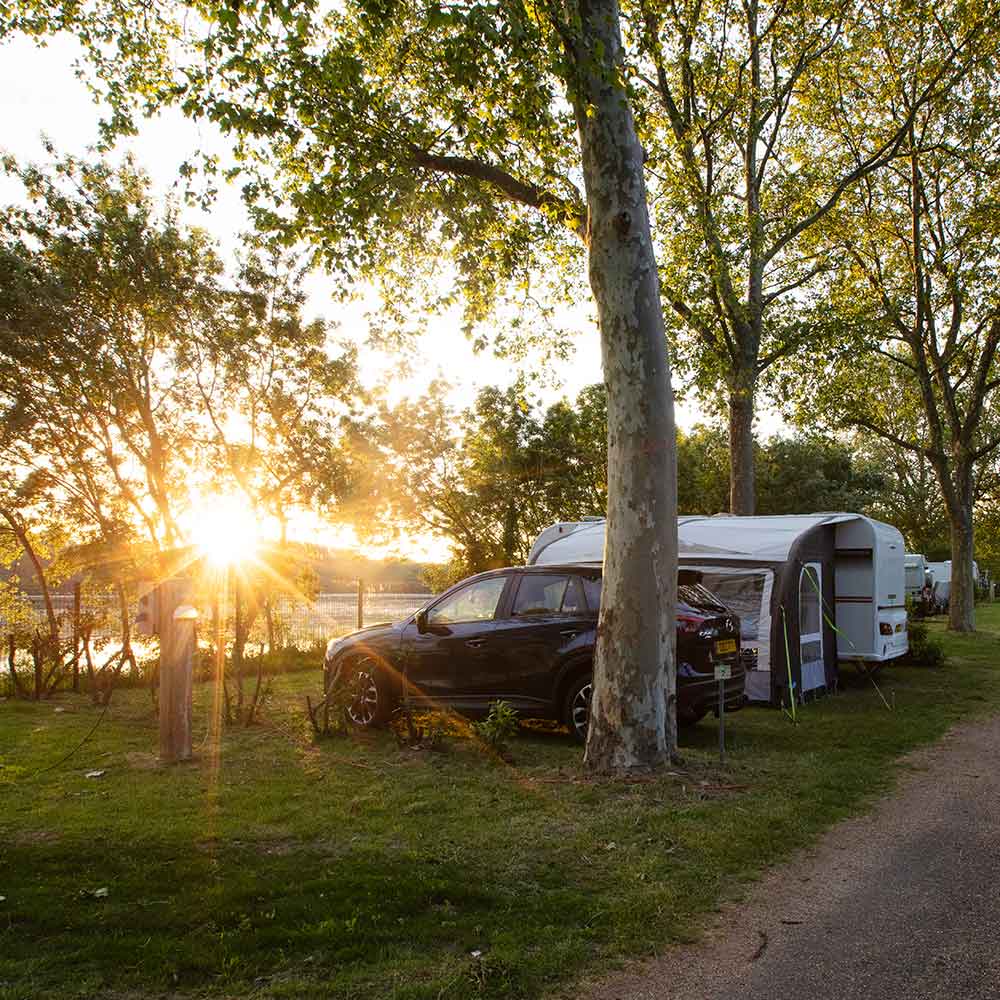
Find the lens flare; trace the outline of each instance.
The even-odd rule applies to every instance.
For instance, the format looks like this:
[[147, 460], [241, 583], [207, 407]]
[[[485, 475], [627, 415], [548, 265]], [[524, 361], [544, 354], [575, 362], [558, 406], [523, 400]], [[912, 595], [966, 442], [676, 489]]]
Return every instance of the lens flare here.
[[219, 568], [239, 564], [255, 558], [260, 541], [260, 523], [249, 505], [238, 497], [226, 496], [207, 497], [191, 514], [191, 539], [209, 563]]

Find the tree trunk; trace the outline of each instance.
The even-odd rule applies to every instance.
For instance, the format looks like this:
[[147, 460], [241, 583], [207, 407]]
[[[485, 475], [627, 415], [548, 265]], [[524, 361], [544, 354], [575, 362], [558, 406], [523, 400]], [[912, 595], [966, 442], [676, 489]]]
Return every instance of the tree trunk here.
[[589, 275], [598, 310], [608, 402], [608, 501], [603, 593], [594, 664], [594, 689], [585, 762], [595, 772], [618, 772], [663, 766], [676, 748], [674, 647], [677, 561], [676, 504], [676, 448], [673, 403], [657, 269], [652, 244], [643, 175], [643, 154], [622, 80], [622, 50], [617, 0], [580, 0], [581, 50], [576, 52], [575, 102], [588, 206]]
[[0, 514], [8, 523], [14, 535], [32, 564], [44, 601], [49, 634], [48, 642], [52, 649], [52, 655], [58, 658], [60, 643], [59, 628], [44, 567], [31, 541], [28, 529], [15, 512], [6, 508], [0, 508]]
[[238, 723], [242, 722], [243, 700], [243, 662], [246, 639], [246, 631], [241, 580], [237, 571], [232, 570], [234, 585], [234, 635], [233, 658], [234, 675], [237, 692], [236, 717]]
[[753, 515], [755, 511], [755, 476], [753, 427], [754, 409], [754, 395], [752, 386], [742, 381], [730, 390], [729, 403], [730, 475], [730, 513], [738, 515]]
[[949, 512], [951, 543], [951, 578], [949, 594], [949, 630], [963, 632], [975, 631], [975, 599], [973, 581], [973, 494], [971, 469], [964, 468], [957, 471], [958, 484], [954, 494], [958, 505], [949, 505]]

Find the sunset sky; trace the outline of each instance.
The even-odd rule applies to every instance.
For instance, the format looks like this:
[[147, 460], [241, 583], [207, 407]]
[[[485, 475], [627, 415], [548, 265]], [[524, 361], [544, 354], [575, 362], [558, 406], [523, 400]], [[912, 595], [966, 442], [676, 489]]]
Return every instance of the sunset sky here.
[[[22, 37], [0, 46], [0, 90], [5, 96], [5, 117], [0, 147], [23, 160], [43, 162], [42, 134], [52, 140], [60, 153], [86, 156], [98, 137], [99, 110], [73, 66], [79, 50], [76, 41], [60, 36], [41, 50]], [[331, 300], [332, 282], [318, 272], [310, 278], [308, 311], [331, 321], [339, 335], [349, 337], [360, 346], [362, 375], [370, 388], [382, 387], [391, 402], [421, 393], [433, 378], [442, 376], [454, 385], [452, 402], [461, 406], [471, 401], [477, 389], [486, 384], [508, 384], [519, 372], [511, 362], [487, 352], [476, 354], [462, 332], [457, 309], [432, 320], [412, 355], [405, 358], [410, 370], [404, 377], [398, 373], [400, 358], [368, 346], [369, 326], [365, 315], [372, 303], [363, 296], [347, 306]], [[198, 149], [213, 151], [225, 158], [227, 142], [211, 125], [196, 125], [174, 110], [142, 125], [139, 136], [120, 144], [116, 157], [131, 151], [137, 164], [149, 173], [158, 195], [180, 194], [178, 167]], [[573, 358], [547, 373], [536, 389], [544, 402], [575, 393], [584, 386], [601, 380], [599, 340], [588, 303], [567, 319], [578, 331]], [[212, 232], [227, 255], [232, 255], [237, 235], [249, 225], [237, 188], [223, 185], [210, 214], [186, 207], [184, 220]], [[446, 552], [438, 540], [427, 538], [397, 548], [398, 553], [420, 558], [440, 557]], [[306, 534], [316, 542], [318, 531], [329, 544], [352, 544], [350, 533], [322, 531], [317, 523], [302, 523], [294, 534]], [[703, 416], [696, 403], [679, 404], [677, 416], [680, 427], [689, 427]], [[0, 200], [17, 198], [18, 189], [0, 179]], [[777, 421], [765, 416], [762, 430], [771, 431]], [[528, 362], [524, 369], [540, 368]]]

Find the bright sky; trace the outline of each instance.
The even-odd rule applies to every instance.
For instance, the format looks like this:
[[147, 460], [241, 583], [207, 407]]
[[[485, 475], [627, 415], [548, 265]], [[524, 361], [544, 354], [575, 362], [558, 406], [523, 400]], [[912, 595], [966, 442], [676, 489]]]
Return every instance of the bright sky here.
[[[0, 91], [4, 96], [0, 147], [24, 160], [43, 162], [42, 135], [49, 137], [61, 153], [85, 156], [98, 139], [99, 109], [72, 67], [80, 49], [71, 38], [57, 36], [44, 50], [19, 37], [0, 48]], [[488, 353], [476, 353], [463, 334], [458, 309], [433, 321], [411, 360], [412, 376], [401, 380], [396, 372], [398, 359], [367, 347], [368, 325], [364, 315], [372, 307], [372, 297], [345, 306], [331, 299], [332, 284], [326, 276], [316, 273], [308, 284], [309, 310], [338, 325], [340, 332], [357, 341], [361, 349], [364, 373], [370, 384], [384, 384], [393, 400], [421, 392], [434, 377], [441, 376], [456, 384], [455, 403], [469, 402], [481, 385], [508, 383], [512, 378], [512, 363]], [[149, 174], [158, 194], [180, 196], [179, 167], [199, 149], [226, 156], [226, 139], [209, 123], [195, 124], [173, 110], [143, 124], [137, 137], [120, 143], [115, 159], [131, 151], [138, 165]], [[230, 253], [249, 224], [237, 187], [221, 184], [219, 194], [210, 214], [191, 207], [185, 209], [186, 221], [210, 231]], [[586, 308], [580, 310], [575, 358], [557, 375], [562, 387], [550, 386], [546, 395], [555, 398], [601, 380], [599, 342]], [[17, 186], [4, 187], [0, 180], [0, 198], [14, 198]]]
[[[59, 37], [42, 50], [20, 37], [0, 47], [0, 91], [4, 96], [0, 148], [23, 160], [44, 161], [41, 135], [47, 136], [61, 153], [85, 156], [98, 139], [99, 110], [72, 67], [79, 48], [72, 39]], [[323, 316], [360, 345], [363, 376], [370, 387], [383, 386], [392, 401], [421, 392], [433, 378], [441, 376], [455, 385], [453, 402], [458, 406], [470, 402], [481, 385], [509, 383], [517, 373], [510, 361], [487, 353], [476, 354], [462, 332], [457, 310], [432, 321], [410, 361], [411, 375], [399, 377], [397, 359], [367, 346], [368, 328], [363, 300], [346, 307], [332, 301], [330, 280], [318, 273], [309, 283], [309, 311]], [[211, 126], [192, 123], [177, 112], [169, 112], [142, 125], [138, 136], [120, 145], [116, 158], [130, 151], [138, 165], [149, 173], [158, 194], [180, 193], [178, 168], [199, 149], [226, 155], [226, 140]], [[539, 386], [539, 394], [547, 402], [601, 380], [599, 339], [586, 305], [570, 318], [578, 330], [573, 357], [553, 373], [548, 385]], [[237, 234], [249, 226], [237, 189], [223, 185], [210, 214], [193, 208], [186, 209], [186, 221], [210, 231], [231, 254]], [[696, 404], [679, 404], [677, 415], [679, 426], [688, 427], [704, 417]], [[441, 546], [428, 539], [401, 553], [417, 557], [442, 554]], [[15, 198], [17, 189], [0, 179], [0, 200]], [[778, 422], [768, 414], [761, 422], [764, 434], [773, 431]], [[349, 543], [351, 539], [342, 534], [328, 538], [330, 543]]]

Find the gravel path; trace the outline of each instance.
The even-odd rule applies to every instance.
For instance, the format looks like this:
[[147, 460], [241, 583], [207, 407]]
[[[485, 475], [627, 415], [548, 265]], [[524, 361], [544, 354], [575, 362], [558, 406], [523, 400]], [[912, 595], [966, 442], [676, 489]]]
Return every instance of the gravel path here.
[[843, 822], [828, 832], [814, 850], [769, 873], [752, 887], [748, 901], [726, 907], [703, 941], [696, 946], [674, 947], [655, 960], [603, 980], [581, 984], [573, 995], [581, 1000], [825, 1000], [982, 1000], [1000, 997], [1000, 717], [955, 728], [941, 743], [915, 752], [907, 759], [913, 770], [901, 778], [897, 791], [864, 817]]

